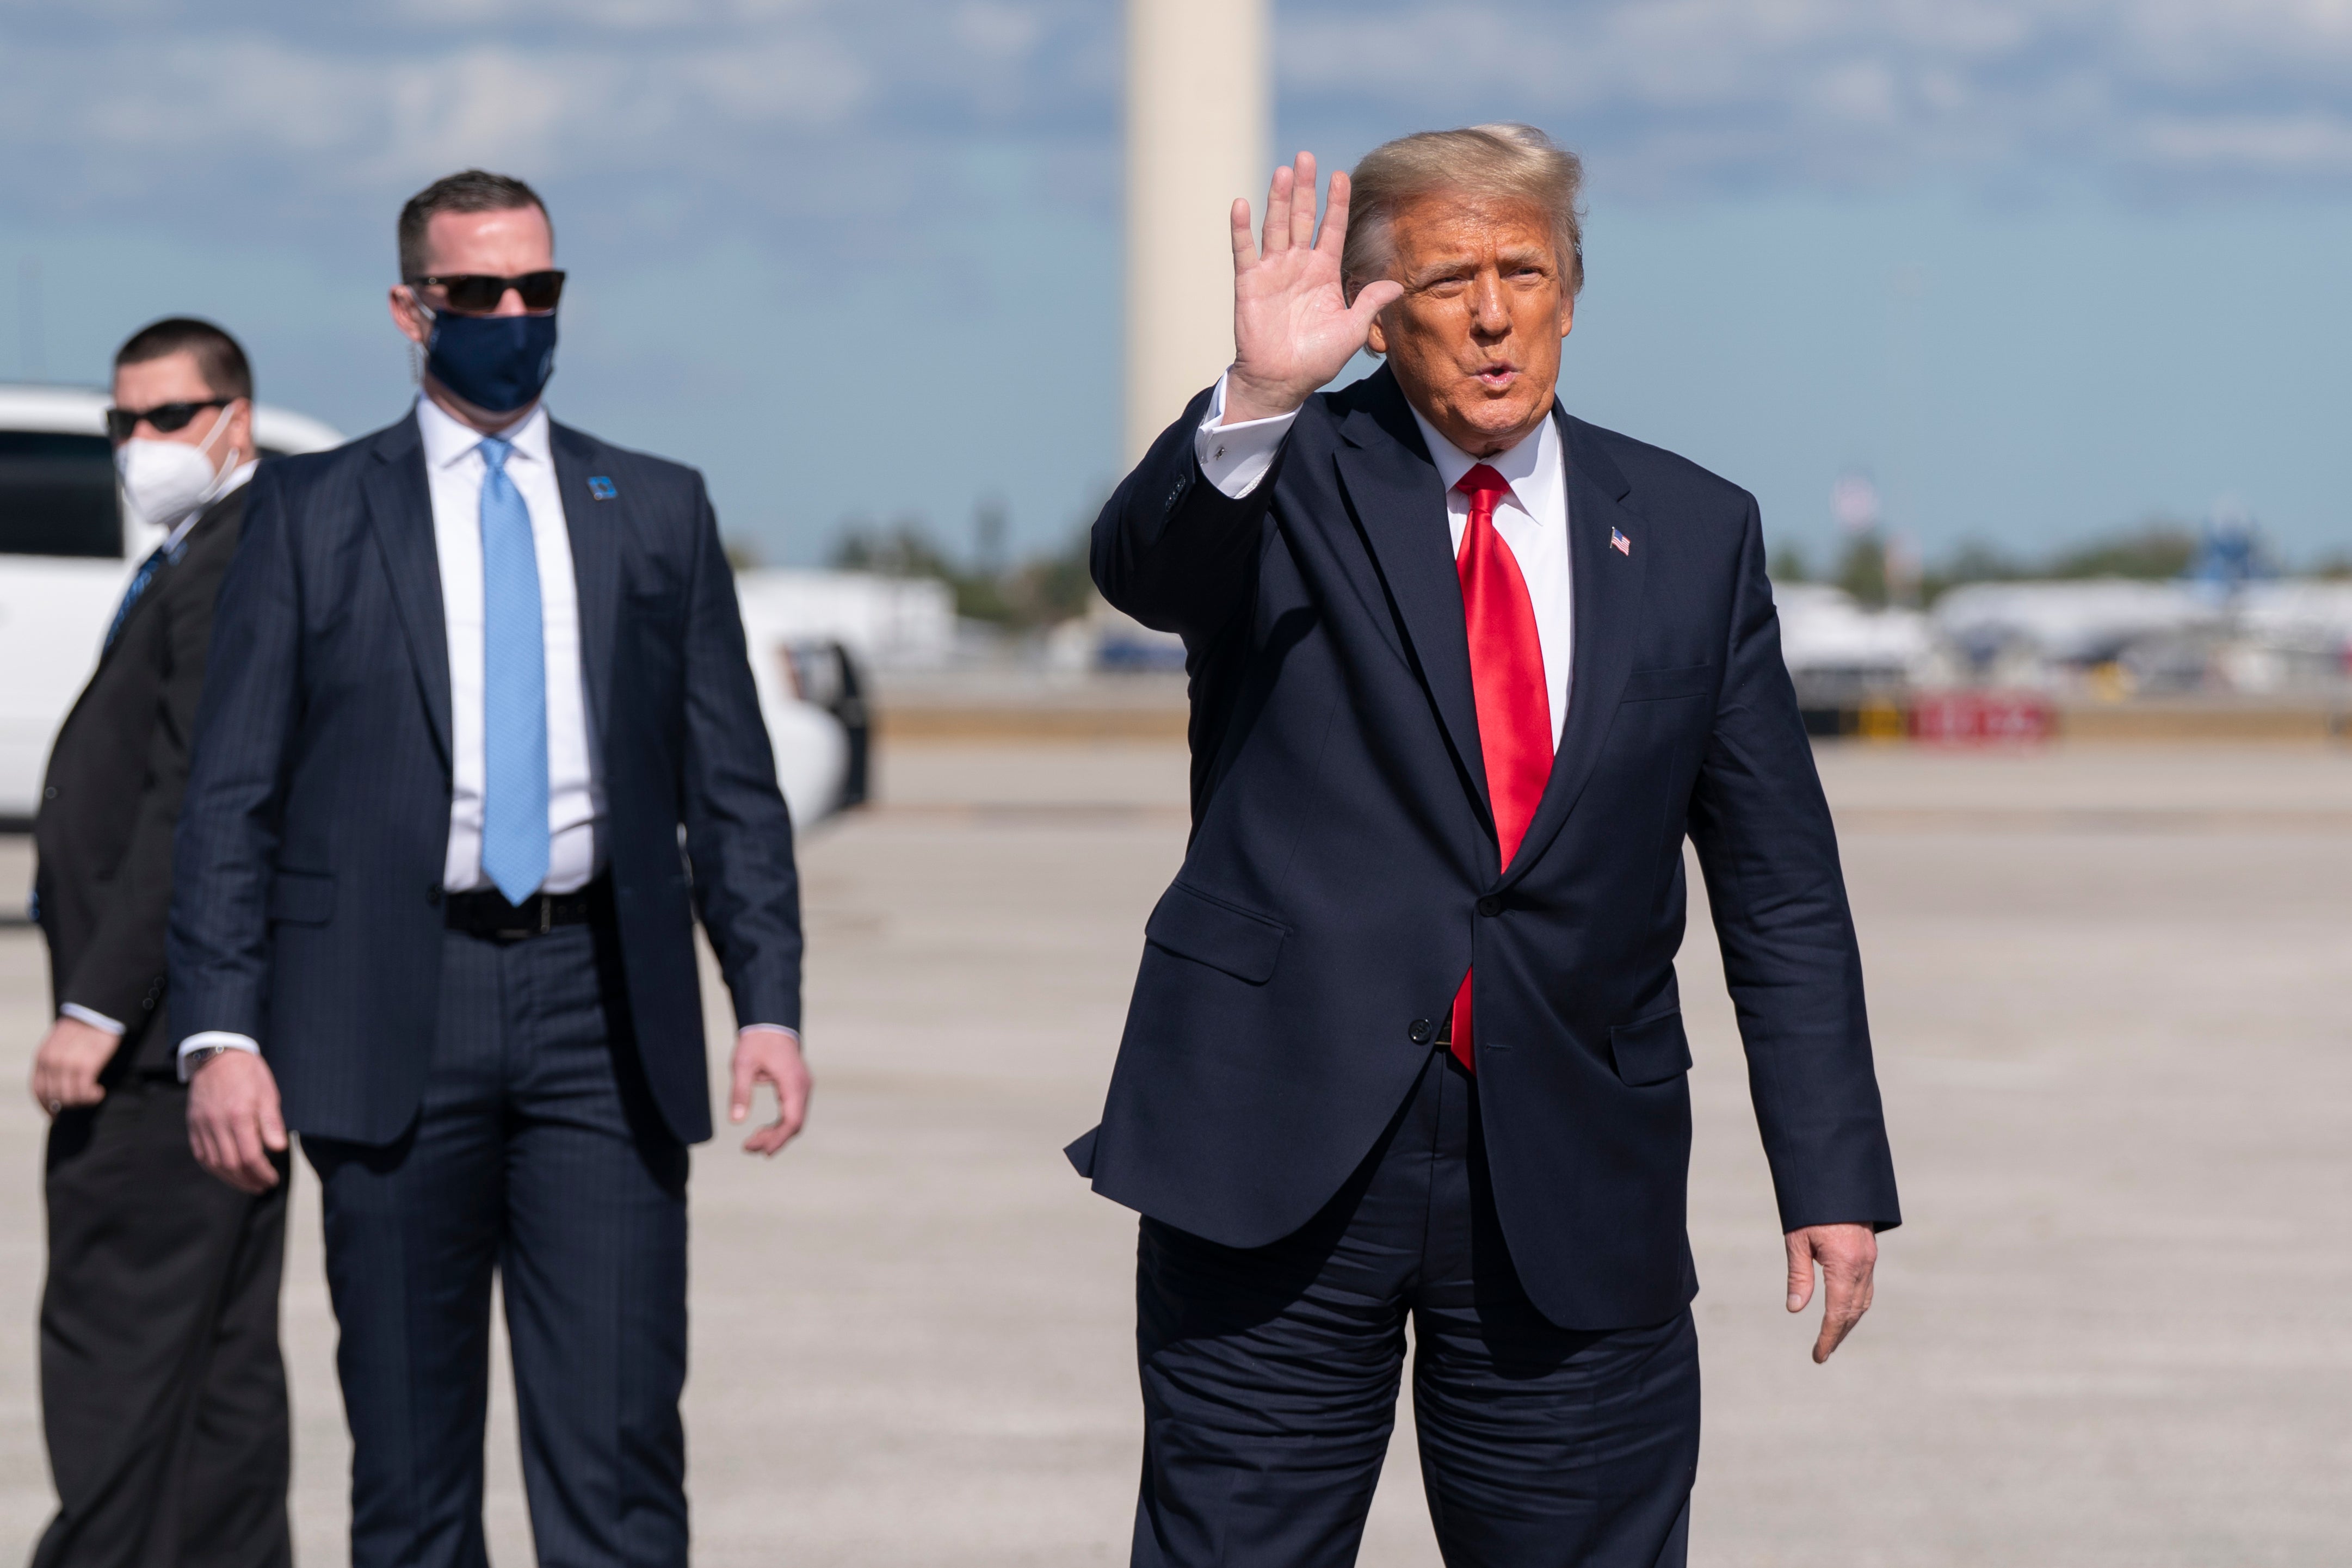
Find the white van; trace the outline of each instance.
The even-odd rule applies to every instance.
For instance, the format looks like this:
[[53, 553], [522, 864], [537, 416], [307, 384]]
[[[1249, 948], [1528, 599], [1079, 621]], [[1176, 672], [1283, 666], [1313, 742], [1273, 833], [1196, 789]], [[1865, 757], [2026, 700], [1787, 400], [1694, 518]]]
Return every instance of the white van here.
[[[132, 572], [160, 537], [123, 519], [103, 416], [110, 400], [104, 392], [82, 388], [0, 384], [0, 830], [23, 832], [31, 825], [53, 736], [95, 665], [107, 626]], [[864, 798], [866, 729], [856, 671], [836, 646], [794, 642], [788, 626], [752, 626], [753, 670], [784, 794], [797, 822], [810, 823]], [[344, 440], [331, 426], [289, 410], [256, 405], [253, 434], [264, 458], [331, 448]]]

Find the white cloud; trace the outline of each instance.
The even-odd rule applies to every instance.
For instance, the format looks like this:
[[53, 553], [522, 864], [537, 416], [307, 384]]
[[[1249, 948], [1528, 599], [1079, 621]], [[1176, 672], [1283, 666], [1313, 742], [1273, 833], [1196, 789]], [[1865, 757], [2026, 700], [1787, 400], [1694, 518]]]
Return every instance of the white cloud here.
[[831, 126], [843, 122], [870, 97], [872, 75], [859, 59], [830, 40], [771, 44], [749, 50], [711, 50], [675, 62], [675, 88], [665, 82], [663, 89], [706, 99], [729, 120], [741, 125]]
[[[919, 226], [936, 168], [974, 143], [1017, 142], [1084, 175], [1068, 185], [1109, 213], [1118, 117], [1118, 7], [1106, 0], [400, 0], [377, 9], [239, 0], [195, 9], [155, 0], [98, 0], [75, 7], [0, 1], [0, 200], [28, 215], [135, 198], [203, 225], [258, 201], [293, 209], [323, 195], [395, 187], [475, 161], [610, 193], [614, 211], [889, 214]], [[1847, 186], [1952, 176], [1984, 182], [2088, 177], [2146, 191], [2280, 182], [2352, 186], [2352, 0], [1279, 0], [1283, 121], [1337, 145], [1422, 125], [1512, 116], [1542, 122], [1584, 151], [1612, 187]]]
[[589, 192], [594, 210], [623, 239], [702, 220], [757, 237], [779, 216], [855, 216], [900, 238], [955, 219], [920, 177], [980, 137], [1028, 142], [1047, 158], [1112, 164], [1100, 128], [1116, 122], [1116, 78], [1099, 50], [1103, 10], [1092, 0], [407, 0], [382, 13], [302, 8], [280, 0], [230, 1], [216, 17], [152, 11], [126, 26], [123, 11], [152, 0], [97, 0], [116, 9], [101, 16], [0, 0], [0, 208], [31, 217], [126, 205], [200, 229], [258, 224], [284, 232], [318, 205], [346, 213], [467, 163], [504, 168], [567, 194]]
[[1475, 121], [1506, 113], [1539, 121], [1593, 153], [1624, 183], [1672, 187], [1688, 181], [1837, 184], [1958, 172], [1971, 177], [2073, 175], [2194, 184], [2225, 165], [2237, 176], [2299, 181], [2340, 171], [2330, 128], [2352, 115], [2352, 0], [1456, 0], [1414, 4], [1316, 2], [1285, 11], [1284, 69], [1292, 106], [1368, 122], [1408, 108], [1426, 122]]
[[2143, 143], [2152, 161], [2178, 167], [2229, 174], [2252, 170], [2327, 175], [2352, 174], [2352, 118], [2313, 112], [2291, 118], [2155, 118], [2142, 127]]
[[999, 3], [995, 0], [967, 0], [955, 7], [951, 26], [957, 39], [982, 58], [992, 62], [1017, 62], [1033, 53], [1045, 37], [1046, 19], [1037, 7]]
[[865, 98], [870, 77], [855, 55], [824, 35], [734, 47], [708, 45], [648, 52], [577, 47], [530, 48], [509, 43], [467, 43], [423, 54], [303, 49], [261, 37], [178, 40], [156, 49], [114, 49], [95, 59], [68, 49], [11, 50], [0, 63], [0, 94], [11, 142], [68, 149], [93, 140], [122, 156], [180, 154], [208, 141], [226, 163], [260, 155], [300, 163], [310, 176], [338, 184], [335, 160], [356, 160], [358, 172], [443, 166], [454, 157], [489, 157], [568, 172], [608, 163], [632, 164], [677, 150], [647, 146], [646, 136], [729, 136], [772, 125], [822, 127], [841, 124]]

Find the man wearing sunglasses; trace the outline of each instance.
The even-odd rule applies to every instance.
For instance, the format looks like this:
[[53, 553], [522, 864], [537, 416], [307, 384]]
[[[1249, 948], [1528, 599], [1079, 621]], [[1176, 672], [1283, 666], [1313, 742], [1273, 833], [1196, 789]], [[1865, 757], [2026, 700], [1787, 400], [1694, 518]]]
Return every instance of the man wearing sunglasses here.
[[44, 1424], [60, 1508], [32, 1559], [40, 1568], [160, 1563], [287, 1563], [288, 1405], [278, 1334], [285, 1189], [243, 1194], [211, 1181], [192, 1159], [164, 975], [173, 844], [219, 588], [236, 544], [254, 466], [249, 362], [232, 337], [205, 321], [172, 318], [142, 329], [117, 353], [108, 424], [134, 540], [153, 544], [132, 574], [105, 637], [97, 668], [55, 741], [36, 827], [37, 910], [49, 945], [58, 1016], [36, 1055], [30, 1090], [52, 1121], [46, 1167], [48, 1265], [39, 1320]]
[[422, 395], [408, 418], [332, 453], [277, 462], [257, 482], [242, 545], [222, 595], [213, 672], [182, 829], [172, 939], [174, 1014], [198, 1158], [234, 1186], [268, 1190], [290, 1129], [320, 1177], [344, 1404], [352, 1436], [352, 1564], [479, 1565], [490, 1280], [503, 1279], [534, 1539], [542, 1563], [685, 1564], [684, 1432], [687, 1150], [711, 1131], [693, 921], [700, 914], [735, 1004], [731, 1115], [744, 1121], [759, 1080], [775, 1089], [779, 1116], [744, 1146], [772, 1155], [798, 1131], [809, 1091], [798, 1040], [801, 941], [793, 845], [716, 522], [698, 474], [551, 423], [539, 400], [551, 373], [562, 283], [544, 205], [520, 181], [472, 170], [428, 186], [401, 214], [394, 321], [422, 354]]

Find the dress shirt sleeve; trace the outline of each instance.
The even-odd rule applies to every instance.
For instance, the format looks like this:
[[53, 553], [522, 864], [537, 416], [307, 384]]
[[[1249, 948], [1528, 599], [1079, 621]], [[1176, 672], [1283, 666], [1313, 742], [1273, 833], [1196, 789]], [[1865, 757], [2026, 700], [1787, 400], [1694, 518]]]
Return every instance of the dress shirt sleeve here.
[[1265, 478], [1282, 442], [1297, 416], [1296, 413], [1228, 425], [1223, 423], [1227, 378], [1221, 375], [1194, 437], [1195, 455], [1204, 477], [1227, 498], [1239, 499], [1251, 493]]
[[68, 1001], [58, 1007], [59, 1015], [120, 1037], [126, 1032], [126, 1026], [121, 1022], [89, 1007]]
[[177, 1077], [184, 1084], [190, 1077], [189, 1057], [196, 1051], [217, 1048], [243, 1051], [258, 1056], [260, 1052], [257, 1041], [247, 1036], [224, 1031], [212, 1031], [192, 1035], [176, 1047]]
[[[1211, 482], [1201, 466], [1198, 437], [1209, 425], [1218, 386], [1202, 389], [1159, 436], [1106, 502], [1090, 532], [1089, 567], [1096, 584], [1110, 605], [1154, 629], [1179, 633], [1193, 647], [1228, 626], [1250, 595], [1272, 500], [1272, 488], [1261, 477], [1254, 489], [1236, 498]], [[1272, 462], [1278, 468], [1287, 448], [1287, 438], [1279, 442]]]

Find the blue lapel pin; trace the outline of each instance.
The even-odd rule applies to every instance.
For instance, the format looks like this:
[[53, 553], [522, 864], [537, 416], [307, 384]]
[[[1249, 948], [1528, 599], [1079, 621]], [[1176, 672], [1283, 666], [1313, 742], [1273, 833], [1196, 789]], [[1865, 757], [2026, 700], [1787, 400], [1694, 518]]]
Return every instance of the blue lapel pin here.
[[601, 502], [615, 499], [618, 490], [610, 477], [593, 476], [587, 479], [587, 486], [592, 498]]
[[1620, 531], [1612, 527], [1611, 532], [1611, 547], [1630, 559], [1631, 542], [1628, 537]]

